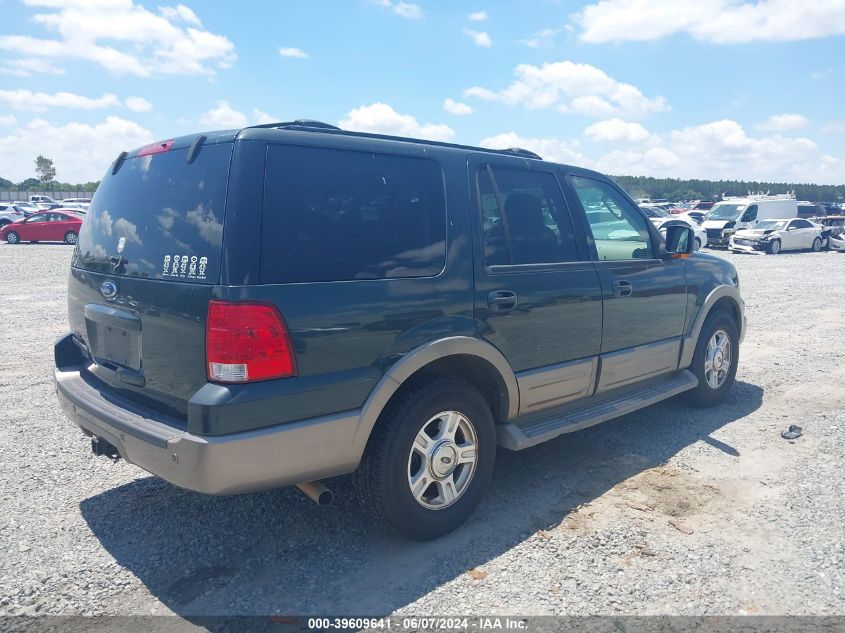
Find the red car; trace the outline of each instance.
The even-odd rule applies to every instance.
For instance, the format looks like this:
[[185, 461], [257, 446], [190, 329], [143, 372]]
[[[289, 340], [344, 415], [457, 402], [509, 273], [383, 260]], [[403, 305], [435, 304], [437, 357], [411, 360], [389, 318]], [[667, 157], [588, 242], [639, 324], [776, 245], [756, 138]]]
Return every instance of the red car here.
[[82, 218], [69, 211], [53, 210], [33, 214], [26, 218], [11, 223], [0, 228], [0, 239], [4, 240], [10, 244], [15, 244], [25, 241], [33, 242], [48, 241], [58, 241], [70, 244], [76, 244], [80, 228], [83, 222]]

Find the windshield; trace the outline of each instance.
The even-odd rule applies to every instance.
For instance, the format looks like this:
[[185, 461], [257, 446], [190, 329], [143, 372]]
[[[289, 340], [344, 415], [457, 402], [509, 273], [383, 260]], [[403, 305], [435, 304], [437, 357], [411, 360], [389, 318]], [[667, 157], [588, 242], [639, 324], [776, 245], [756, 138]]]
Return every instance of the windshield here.
[[707, 216], [707, 220], [734, 220], [738, 218], [740, 214], [747, 206], [743, 204], [739, 204], [721, 203], [714, 206]]
[[116, 275], [215, 284], [219, 279], [225, 202], [232, 143], [203, 146], [192, 163], [186, 161], [186, 149], [127, 159], [115, 175], [108, 173], [99, 188], [80, 232], [73, 265], [88, 270]]
[[787, 222], [785, 219], [780, 221], [763, 221], [758, 223], [755, 228], [761, 230], [778, 230], [782, 229], [786, 226]]
[[641, 208], [645, 213], [649, 217], [668, 217], [670, 214], [661, 208], [659, 207], [647, 206], [643, 206], [639, 208]]

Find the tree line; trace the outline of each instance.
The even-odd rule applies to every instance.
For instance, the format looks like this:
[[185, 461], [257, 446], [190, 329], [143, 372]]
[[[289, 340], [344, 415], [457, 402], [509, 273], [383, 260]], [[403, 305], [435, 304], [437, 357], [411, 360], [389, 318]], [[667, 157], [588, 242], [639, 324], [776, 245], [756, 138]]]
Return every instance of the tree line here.
[[778, 183], [754, 181], [724, 180], [717, 181], [693, 179], [687, 180], [668, 178], [658, 178], [639, 176], [613, 176], [614, 180], [633, 198], [666, 199], [670, 201], [693, 200], [720, 200], [723, 194], [730, 196], [738, 196], [747, 195], [749, 191], [756, 193], [760, 192], [773, 194], [781, 194], [794, 191], [797, 199], [815, 202], [845, 202], [845, 185], [822, 185], [807, 183]]

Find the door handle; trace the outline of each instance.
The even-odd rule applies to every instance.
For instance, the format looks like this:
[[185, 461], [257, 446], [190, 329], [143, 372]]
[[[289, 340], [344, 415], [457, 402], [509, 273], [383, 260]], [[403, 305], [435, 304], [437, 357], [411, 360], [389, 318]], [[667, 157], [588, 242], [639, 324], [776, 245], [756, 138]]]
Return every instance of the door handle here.
[[518, 302], [517, 295], [515, 292], [507, 290], [499, 290], [497, 291], [493, 291], [488, 294], [487, 303], [491, 311], [504, 312], [510, 311], [517, 307]]
[[627, 297], [632, 295], [633, 289], [631, 282], [626, 280], [615, 280], [613, 283], [614, 296], [621, 297]]

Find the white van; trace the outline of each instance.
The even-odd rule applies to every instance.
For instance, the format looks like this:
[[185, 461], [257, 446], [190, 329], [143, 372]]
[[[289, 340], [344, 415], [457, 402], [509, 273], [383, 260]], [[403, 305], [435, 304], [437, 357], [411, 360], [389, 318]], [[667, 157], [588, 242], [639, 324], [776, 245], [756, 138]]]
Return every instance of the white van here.
[[752, 195], [744, 197], [726, 197], [712, 208], [703, 221], [702, 226], [707, 232], [707, 238], [708, 246], [728, 246], [730, 236], [738, 230], [748, 228], [754, 228], [757, 223], [765, 220], [788, 219], [797, 217], [798, 212], [797, 203], [793, 194], [782, 195]]

